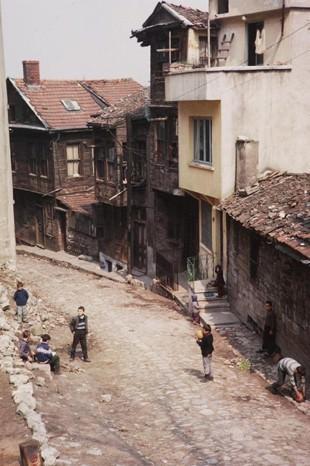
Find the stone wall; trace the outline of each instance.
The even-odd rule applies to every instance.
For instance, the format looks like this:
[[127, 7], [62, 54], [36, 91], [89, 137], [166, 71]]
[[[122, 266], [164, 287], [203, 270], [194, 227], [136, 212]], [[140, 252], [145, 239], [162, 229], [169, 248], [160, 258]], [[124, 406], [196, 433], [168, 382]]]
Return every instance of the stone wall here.
[[[267, 299], [272, 301], [274, 309], [277, 315], [277, 343], [281, 348], [284, 355], [293, 357], [306, 366], [308, 373], [310, 373], [310, 363], [309, 359], [310, 349], [309, 331], [310, 327], [310, 310], [309, 306], [310, 298], [310, 268], [278, 249], [244, 228], [237, 222], [230, 220], [229, 225], [228, 248], [228, 291], [231, 308], [243, 321], [253, 325], [258, 330], [263, 328], [265, 315], [264, 304]], [[257, 254], [255, 258], [254, 246]]]

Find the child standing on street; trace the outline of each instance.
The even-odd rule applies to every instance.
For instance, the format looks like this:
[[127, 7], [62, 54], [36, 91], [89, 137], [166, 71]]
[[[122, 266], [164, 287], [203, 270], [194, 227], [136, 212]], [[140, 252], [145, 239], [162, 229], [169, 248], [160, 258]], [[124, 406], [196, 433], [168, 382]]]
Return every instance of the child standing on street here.
[[27, 304], [29, 296], [28, 291], [23, 288], [23, 284], [20, 280], [17, 283], [17, 289], [15, 293], [13, 298], [16, 303], [16, 309], [17, 317], [19, 322], [27, 322], [26, 318], [27, 314]]
[[85, 313], [85, 309], [82, 305], [78, 309], [78, 315], [71, 320], [70, 325], [70, 331], [74, 334], [71, 351], [71, 355], [70, 359], [73, 361], [75, 357], [76, 348], [79, 342], [80, 343], [83, 355], [83, 362], [91, 362], [88, 358], [87, 342], [88, 326], [88, 318]]
[[200, 346], [202, 355], [203, 363], [203, 367], [205, 379], [209, 380], [213, 380], [212, 369], [212, 354], [214, 350], [213, 343], [213, 336], [211, 332], [211, 326], [207, 323], [201, 331], [201, 334], [197, 335], [197, 344]]

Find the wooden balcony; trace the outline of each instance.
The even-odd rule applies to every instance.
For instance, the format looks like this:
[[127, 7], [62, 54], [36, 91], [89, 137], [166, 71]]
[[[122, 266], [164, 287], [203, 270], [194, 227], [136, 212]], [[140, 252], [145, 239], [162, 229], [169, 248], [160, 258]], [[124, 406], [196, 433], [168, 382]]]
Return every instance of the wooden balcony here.
[[168, 165], [161, 163], [156, 163], [152, 162], [151, 165], [151, 185], [152, 189], [154, 189], [165, 192], [171, 193], [179, 187], [178, 168], [177, 164]]

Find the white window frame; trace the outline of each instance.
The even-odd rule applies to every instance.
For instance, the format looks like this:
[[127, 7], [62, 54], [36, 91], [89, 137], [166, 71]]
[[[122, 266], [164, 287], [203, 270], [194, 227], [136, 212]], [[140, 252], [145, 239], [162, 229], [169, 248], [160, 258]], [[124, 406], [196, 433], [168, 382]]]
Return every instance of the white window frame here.
[[203, 163], [203, 164], [212, 165], [212, 118], [202, 118], [198, 117], [193, 119], [193, 138], [194, 162]]
[[66, 148], [67, 168], [67, 176], [71, 178], [77, 177], [81, 177], [80, 170], [80, 161], [79, 148], [79, 144], [73, 143], [69, 143], [71, 144], [67, 144]]

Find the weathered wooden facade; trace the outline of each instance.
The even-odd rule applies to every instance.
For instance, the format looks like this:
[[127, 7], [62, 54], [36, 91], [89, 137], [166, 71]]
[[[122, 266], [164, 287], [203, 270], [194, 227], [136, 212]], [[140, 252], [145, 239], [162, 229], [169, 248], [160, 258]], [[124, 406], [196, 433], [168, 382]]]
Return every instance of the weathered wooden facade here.
[[132, 80], [63, 81], [41, 80], [38, 61], [24, 61], [24, 79], [7, 79], [9, 107], [10, 139], [11, 146], [15, 204], [16, 237], [18, 241], [41, 246], [55, 250], [63, 249], [74, 254], [98, 256], [98, 248], [96, 234], [95, 214], [96, 202], [94, 190], [94, 138], [93, 129], [87, 125], [92, 115], [99, 113], [116, 99], [125, 95], [133, 89], [142, 87]]
[[101, 264], [110, 271], [127, 264], [128, 257], [128, 225], [130, 221], [128, 206], [128, 145], [127, 114], [145, 105], [146, 92], [141, 86], [141, 89], [127, 96], [106, 109], [88, 124], [94, 128], [95, 146], [95, 190], [98, 203], [96, 210], [97, 214], [97, 229]]
[[[188, 46], [188, 34], [194, 24], [183, 15], [197, 14], [198, 10], [179, 7], [161, 1], [151, 15], [145, 22], [141, 30], [133, 31], [132, 35], [144, 46], [150, 46], [151, 63], [150, 67], [151, 83], [150, 102], [147, 113], [147, 134], [144, 142], [139, 142], [139, 130], [141, 133], [141, 123], [136, 122], [132, 125], [131, 140], [133, 145], [145, 147], [146, 157], [146, 212], [138, 208], [133, 208], [133, 213], [137, 212], [139, 227], [134, 225], [131, 232], [132, 238], [132, 266], [143, 265], [142, 269], [150, 276], [157, 277], [165, 284], [173, 288], [177, 288], [179, 275], [185, 271], [187, 258], [198, 254], [199, 244], [197, 227], [198, 223], [198, 200], [179, 189], [178, 164], [178, 131], [177, 108], [175, 104], [165, 102], [165, 76], [173, 64], [186, 61]], [[199, 12], [197, 21], [206, 36], [206, 26], [201, 24], [202, 20]], [[141, 232], [145, 221], [148, 225], [147, 229], [152, 235]], [[146, 257], [142, 260], [141, 253], [142, 249]], [[146, 237], [147, 245], [143, 246]]]

